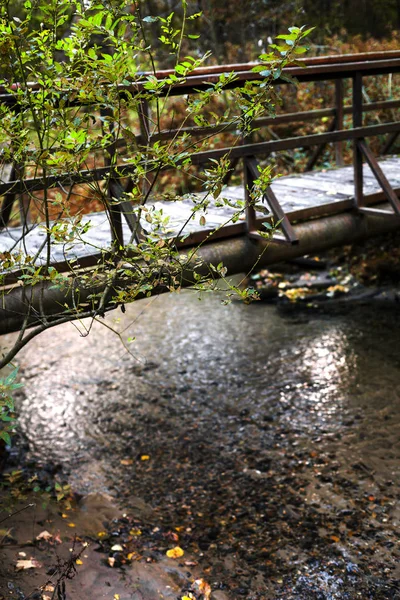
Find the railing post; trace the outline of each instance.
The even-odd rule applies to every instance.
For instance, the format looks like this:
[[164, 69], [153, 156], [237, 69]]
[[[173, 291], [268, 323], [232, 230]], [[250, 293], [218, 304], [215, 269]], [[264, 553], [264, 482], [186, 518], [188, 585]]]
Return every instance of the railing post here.
[[[138, 114], [140, 130], [141, 144], [144, 146], [149, 147], [151, 144], [151, 130], [150, 113], [150, 109], [148, 101], [143, 99], [138, 104]], [[146, 196], [150, 188], [150, 183], [147, 177], [147, 172], [141, 186], [141, 190], [144, 198]]]
[[[113, 176], [113, 173], [110, 173], [107, 192], [108, 202], [107, 210], [109, 211], [111, 235], [114, 248], [119, 252], [124, 245], [123, 228], [121, 211], [121, 207], [118, 202], [122, 189], [118, 179]], [[108, 127], [111, 137], [111, 142], [107, 148], [105, 148], [106, 152], [104, 158], [104, 165], [110, 167], [115, 167], [115, 161], [117, 150], [117, 144], [115, 123], [112, 120], [112, 110], [108, 108], [101, 108], [100, 113], [102, 117], [109, 118]], [[103, 132], [106, 130], [105, 123], [106, 122], [102, 121]]]
[[[363, 159], [361, 150], [358, 143], [358, 139], [355, 138], [353, 148], [354, 181], [355, 189], [355, 199], [357, 207], [361, 207], [363, 202]], [[358, 70], [353, 77], [353, 128], [362, 127], [362, 74]]]
[[[342, 130], [344, 125], [344, 112], [343, 99], [344, 95], [343, 90], [343, 79], [335, 79], [335, 107], [336, 111], [335, 120], [335, 130]], [[343, 142], [336, 142], [335, 146], [336, 164], [337, 167], [343, 166], [344, 163], [343, 158]]]

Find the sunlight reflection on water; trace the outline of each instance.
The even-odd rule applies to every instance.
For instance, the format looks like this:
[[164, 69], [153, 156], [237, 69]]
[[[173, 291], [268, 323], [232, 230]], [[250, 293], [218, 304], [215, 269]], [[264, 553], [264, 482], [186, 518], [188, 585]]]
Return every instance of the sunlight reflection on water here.
[[[127, 429], [140, 411], [141, 400], [171, 385], [190, 406], [199, 400], [207, 402], [206, 412], [214, 411], [224, 428], [232, 415], [244, 410], [253, 413], [255, 421], [270, 412], [298, 434], [313, 435], [319, 431], [336, 431], [350, 409], [359, 400], [363, 404], [370, 395], [374, 403], [380, 380], [384, 380], [389, 395], [399, 389], [398, 364], [388, 359], [397, 357], [396, 327], [385, 327], [385, 356], [378, 353], [382, 328], [344, 316], [331, 318], [318, 316], [298, 321], [280, 316], [274, 307], [260, 304], [248, 307], [238, 303], [223, 308], [215, 296], [207, 296], [200, 303], [194, 294], [188, 291], [178, 295], [166, 295], [156, 299], [143, 313], [143, 303], [133, 304], [121, 318], [118, 326], [126, 330], [126, 335], [137, 337], [133, 349], [135, 357], [128, 355], [113, 332], [97, 324], [88, 338], [80, 338], [73, 327], [67, 326], [45, 333], [26, 349], [20, 359], [25, 380], [25, 398], [21, 406], [21, 426], [30, 441], [33, 453], [43, 459], [53, 459], [61, 462], [88, 459], [93, 450], [117, 452], [121, 426], [119, 418]], [[136, 371], [146, 367], [146, 363], [156, 363], [148, 375], [138, 377]], [[370, 337], [370, 344], [365, 344], [365, 335]], [[52, 360], [44, 371], [41, 366]]]

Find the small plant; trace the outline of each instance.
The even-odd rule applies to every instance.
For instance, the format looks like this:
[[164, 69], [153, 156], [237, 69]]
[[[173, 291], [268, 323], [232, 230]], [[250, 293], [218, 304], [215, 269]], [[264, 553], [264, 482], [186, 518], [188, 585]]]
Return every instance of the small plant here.
[[0, 379], [0, 418], [1, 422], [0, 437], [7, 445], [11, 445], [11, 434], [13, 430], [15, 422], [14, 411], [14, 401], [12, 396], [14, 391], [24, 385], [16, 382], [18, 371], [18, 367], [16, 367], [6, 376]]

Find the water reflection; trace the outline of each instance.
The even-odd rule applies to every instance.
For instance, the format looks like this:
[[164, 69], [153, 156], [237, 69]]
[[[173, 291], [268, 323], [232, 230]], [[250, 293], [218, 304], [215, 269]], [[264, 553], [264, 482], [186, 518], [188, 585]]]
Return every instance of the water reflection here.
[[143, 398], [169, 392], [172, 398], [178, 393], [181, 405], [189, 407], [199, 404], [198, 419], [207, 419], [212, 414], [227, 429], [236, 415], [247, 411], [255, 423], [269, 415], [299, 434], [309, 435], [338, 430], [359, 399], [364, 401], [367, 395], [374, 396], [379, 378], [390, 380], [388, 394], [399, 388], [397, 366], [386, 360], [388, 355], [398, 360], [396, 330], [388, 326], [385, 330], [385, 355], [377, 353], [376, 339], [383, 335], [380, 323], [371, 328], [371, 321], [355, 322], [353, 317], [316, 317], [301, 321], [281, 317], [274, 307], [260, 304], [249, 307], [238, 303], [224, 308], [216, 296], [207, 296], [200, 302], [191, 291], [178, 295], [165, 295], [149, 302], [142, 301], [130, 307], [117, 324], [115, 315], [107, 319], [136, 340], [132, 356], [126, 353], [117, 337], [108, 329], [96, 323], [89, 338], [80, 338], [73, 327], [67, 326], [45, 333], [24, 351], [20, 359], [25, 378], [25, 398], [21, 407], [21, 426], [31, 443], [33, 453], [41, 458], [67, 462], [86, 459], [94, 453], [120, 451], [121, 422], [127, 430], [135, 425], [135, 418], [142, 418]]

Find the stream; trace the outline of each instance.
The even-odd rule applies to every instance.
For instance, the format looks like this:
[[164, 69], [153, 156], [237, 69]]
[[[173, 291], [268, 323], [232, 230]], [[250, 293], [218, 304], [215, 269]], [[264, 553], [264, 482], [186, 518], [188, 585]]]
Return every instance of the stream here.
[[[188, 290], [139, 302], [108, 314], [103, 324], [94, 323], [89, 336], [85, 336], [89, 323], [63, 326], [43, 333], [18, 356], [24, 388], [19, 403], [19, 424], [29, 446], [28, 457], [39, 465], [54, 464], [79, 495], [106, 493], [121, 510], [142, 510], [141, 520], [169, 530], [181, 530], [180, 545], [197, 560], [216, 594], [210, 598], [325, 600], [400, 598], [399, 536], [400, 408], [399, 311], [362, 308], [332, 315], [307, 310], [285, 311], [264, 303], [222, 305], [224, 293], [199, 296]], [[111, 328], [117, 329], [128, 343], [129, 353]]]

